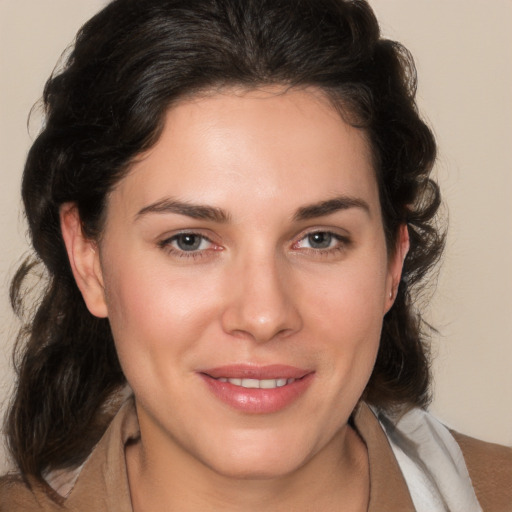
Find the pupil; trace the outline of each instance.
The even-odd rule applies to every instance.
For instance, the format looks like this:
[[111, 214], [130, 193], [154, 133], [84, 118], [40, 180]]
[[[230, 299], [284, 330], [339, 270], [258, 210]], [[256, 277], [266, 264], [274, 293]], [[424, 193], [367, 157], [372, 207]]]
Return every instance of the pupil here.
[[178, 236], [177, 243], [180, 249], [186, 251], [190, 251], [198, 249], [200, 245], [201, 241], [201, 237], [193, 234], [186, 234]]
[[331, 245], [332, 237], [329, 233], [321, 232], [317, 232], [319, 233], [314, 233], [308, 236], [309, 242], [312, 248], [327, 248]]

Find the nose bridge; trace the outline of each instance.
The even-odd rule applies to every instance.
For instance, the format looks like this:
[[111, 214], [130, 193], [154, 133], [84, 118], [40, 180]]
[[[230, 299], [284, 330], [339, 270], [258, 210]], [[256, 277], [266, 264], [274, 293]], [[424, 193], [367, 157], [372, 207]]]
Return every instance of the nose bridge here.
[[285, 336], [301, 328], [302, 323], [300, 315], [293, 298], [293, 283], [286, 267], [286, 262], [281, 260], [275, 251], [258, 250], [238, 255], [236, 264], [231, 276], [230, 283], [231, 292], [223, 316], [224, 329], [232, 334], [249, 336], [259, 342], [269, 341], [277, 336]]

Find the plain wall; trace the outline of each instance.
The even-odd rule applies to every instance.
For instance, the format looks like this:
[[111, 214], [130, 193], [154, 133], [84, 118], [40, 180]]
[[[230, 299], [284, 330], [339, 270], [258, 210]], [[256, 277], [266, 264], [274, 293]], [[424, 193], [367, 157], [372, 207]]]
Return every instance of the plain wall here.
[[[425, 307], [429, 319], [440, 331], [434, 338], [434, 375], [435, 397], [431, 409], [442, 420], [459, 431], [487, 440], [512, 445], [512, 99], [512, 1], [503, 0], [372, 0], [384, 34], [405, 44], [415, 56], [419, 78], [418, 100], [420, 109], [434, 130], [439, 144], [439, 159], [435, 170], [448, 206], [450, 227], [445, 258], [434, 295]], [[13, 380], [10, 357], [16, 326], [8, 301], [8, 283], [17, 265], [27, 250], [26, 229], [20, 207], [19, 188], [24, 159], [38, 127], [37, 109], [29, 131], [27, 127], [28, 112], [41, 95], [44, 84], [63, 50], [72, 40], [79, 26], [104, 4], [104, 0], [0, 0], [0, 229], [2, 244], [0, 261], [0, 404], [6, 400]], [[0, 449], [0, 472], [8, 467]]]

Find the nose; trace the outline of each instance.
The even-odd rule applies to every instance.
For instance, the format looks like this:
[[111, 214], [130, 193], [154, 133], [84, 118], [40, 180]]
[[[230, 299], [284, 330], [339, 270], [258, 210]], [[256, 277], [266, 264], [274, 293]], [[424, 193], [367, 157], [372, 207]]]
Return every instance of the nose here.
[[222, 325], [225, 332], [238, 337], [250, 338], [259, 343], [265, 342], [278, 338], [288, 337], [302, 328], [302, 319], [295, 299], [293, 281], [291, 273], [284, 268], [286, 264], [279, 265], [275, 258], [251, 257], [239, 261], [235, 269], [231, 269], [230, 275], [228, 296], [222, 316]]

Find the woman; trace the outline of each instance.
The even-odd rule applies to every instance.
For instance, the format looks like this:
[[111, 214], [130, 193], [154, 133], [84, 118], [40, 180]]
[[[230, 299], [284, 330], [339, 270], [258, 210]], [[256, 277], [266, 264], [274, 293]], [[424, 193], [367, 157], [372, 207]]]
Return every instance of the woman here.
[[[440, 193], [428, 176], [435, 158], [434, 137], [415, 111], [415, 69], [405, 48], [384, 39], [366, 2], [274, 0], [197, 0], [115, 0], [83, 27], [64, 68], [48, 81], [45, 91], [46, 124], [28, 156], [23, 182], [23, 197], [34, 248], [47, 270], [49, 281], [28, 333], [19, 366], [19, 383], [8, 417], [9, 444], [22, 476], [3, 479], [1, 510], [391, 510], [506, 510], [511, 498], [511, 451], [452, 434], [423, 411], [429, 400], [428, 352], [419, 313], [413, 309], [413, 291], [440, 256], [444, 236], [434, 228]], [[13, 304], [21, 305], [22, 285], [34, 264], [25, 263], [12, 282]]]

